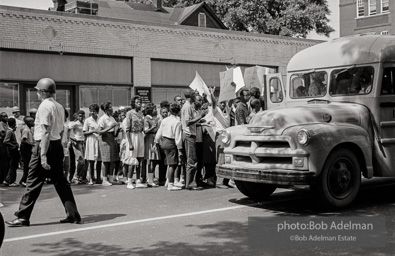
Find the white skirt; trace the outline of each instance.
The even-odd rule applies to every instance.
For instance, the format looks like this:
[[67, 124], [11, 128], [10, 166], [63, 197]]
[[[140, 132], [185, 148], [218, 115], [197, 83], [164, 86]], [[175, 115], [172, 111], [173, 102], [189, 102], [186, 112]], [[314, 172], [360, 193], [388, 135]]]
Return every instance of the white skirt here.
[[124, 151], [122, 159], [123, 159], [123, 163], [127, 165], [138, 165], [139, 163], [137, 158], [143, 158], [144, 156], [144, 136], [143, 132], [138, 132], [140, 133], [130, 133], [134, 149], [132, 150], [129, 149], [129, 143], [127, 139], [125, 140], [124, 147]]
[[91, 161], [101, 161], [100, 150], [98, 136], [92, 135], [88, 136], [87, 136], [86, 140], [85, 149], [85, 159]]

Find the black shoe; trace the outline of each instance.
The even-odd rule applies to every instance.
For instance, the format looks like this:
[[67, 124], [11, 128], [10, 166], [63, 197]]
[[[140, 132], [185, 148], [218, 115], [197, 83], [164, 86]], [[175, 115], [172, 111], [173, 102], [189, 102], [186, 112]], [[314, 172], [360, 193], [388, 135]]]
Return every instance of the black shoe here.
[[203, 190], [203, 187], [198, 186], [196, 187], [191, 187], [185, 188], [188, 190], [195, 190], [193, 191]]
[[7, 224], [11, 227], [17, 227], [26, 226], [30, 226], [30, 221], [28, 220], [17, 218], [11, 221], [6, 221]]
[[60, 223], [72, 223], [79, 224], [83, 223], [81, 221], [81, 219], [76, 219], [68, 218], [64, 218], [66, 219], [62, 219], [61, 218]]

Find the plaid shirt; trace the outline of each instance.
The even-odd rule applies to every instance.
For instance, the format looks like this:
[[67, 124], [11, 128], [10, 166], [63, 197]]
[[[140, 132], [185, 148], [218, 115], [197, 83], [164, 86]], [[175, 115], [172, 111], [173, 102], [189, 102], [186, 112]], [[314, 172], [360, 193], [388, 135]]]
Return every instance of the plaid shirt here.
[[248, 107], [247, 107], [246, 103], [240, 102], [236, 109], [235, 117], [236, 121], [236, 125], [248, 124], [247, 118], [249, 115]]

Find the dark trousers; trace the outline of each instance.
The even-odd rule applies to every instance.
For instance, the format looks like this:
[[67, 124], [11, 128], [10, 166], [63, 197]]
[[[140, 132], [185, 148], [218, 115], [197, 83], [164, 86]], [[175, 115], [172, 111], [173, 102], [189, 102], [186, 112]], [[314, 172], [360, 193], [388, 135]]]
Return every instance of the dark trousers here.
[[160, 158], [162, 158], [158, 161], [159, 165], [159, 175], [158, 180], [160, 184], [164, 184], [166, 180], [166, 176], [167, 166], [165, 163], [165, 160], [166, 156], [163, 149], [160, 148]]
[[8, 173], [9, 167], [9, 162], [6, 145], [3, 143], [3, 139], [5, 138], [0, 138], [0, 184], [2, 184], [6, 177]]
[[32, 153], [27, 180], [27, 185], [25, 193], [22, 198], [20, 203], [19, 210], [14, 214], [19, 218], [29, 220], [35, 204], [40, 194], [42, 187], [47, 176], [50, 177], [61, 200], [66, 212], [67, 218], [80, 219], [75, 200], [70, 186], [63, 174], [63, 160], [64, 154], [62, 145], [60, 140], [55, 141], [51, 141], [47, 153], [47, 161], [51, 168], [50, 170], [46, 170], [41, 166], [40, 147], [39, 142], [36, 142], [34, 147]]
[[75, 156], [73, 148], [73, 147], [70, 142], [69, 151], [69, 165], [70, 163], [69, 170], [69, 175], [68, 180], [71, 182], [73, 180], [76, 169]]
[[196, 179], [197, 161], [196, 156], [196, 136], [192, 135], [184, 134], [185, 140], [184, 142], [186, 154], [187, 163], [186, 166], [186, 188], [190, 188], [195, 187], [197, 186]]
[[196, 181], [198, 185], [202, 185], [201, 184], [203, 181], [203, 170], [204, 164], [203, 153], [204, 155], [203, 148], [203, 142], [197, 142], [196, 145], [196, 162], [197, 160], [196, 167], [197, 165], [196, 172]]
[[23, 163], [23, 175], [19, 183], [26, 182], [29, 169], [29, 165], [32, 153], [32, 148], [34, 147], [28, 144], [22, 143], [21, 142], [20, 150], [21, 156]]
[[18, 148], [7, 148], [7, 152], [9, 161], [9, 168], [8, 173], [5, 180], [10, 184], [14, 183], [16, 181], [18, 165], [19, 163], [20, 156]]

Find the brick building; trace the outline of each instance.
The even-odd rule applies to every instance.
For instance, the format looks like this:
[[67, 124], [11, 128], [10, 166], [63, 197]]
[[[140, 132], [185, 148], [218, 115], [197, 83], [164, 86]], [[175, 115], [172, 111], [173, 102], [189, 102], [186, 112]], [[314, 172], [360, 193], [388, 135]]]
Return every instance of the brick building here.
[[395, 22], [395, 16], [390, 14], [395, 14], [395, 2], [388, 0], [342, 0], [339, 2], [340, 20], [340, 36], [344, 36], [364, 33], [389, 34], [395, 34], [395, 28], [390, 25]]
[[193, 79], [197, 70], [208, 86], [219, 86], [219, 72], [224, 71], [227, 65], [237, 64], [243, 68], [258, 65], [269, 67], [284, 73], [288, 61], [297, 52], [319, 42], [314, 40], [230, 31], [222, 28], [218, 29], [202, 27], [193, 18], [198, 19], [202, 9], [197, 9], [189, 14], [187, 24], [170, 24], [166, 22], [158, 22], [155, 18], [143, 20], [99, 16], [83, 14], [0, 6], [0, 110], [10, 112], [10, 108], [15, 105], [20, 106], [23, 114], [31, 107], [37, 107], [39, 103], [34, 88], [35, 84], [41, 77], [51, 77], [58, 83], [57, 100], [72, 112], [80, 108], [86, 109], [90, 104], [111, 101], [115, 107], [129, 105], [130, 97], [135, 93], [148, 93], [149, 99], [155, 103], [167, 98], [172, 101], [173, 97], [186, 89]]

